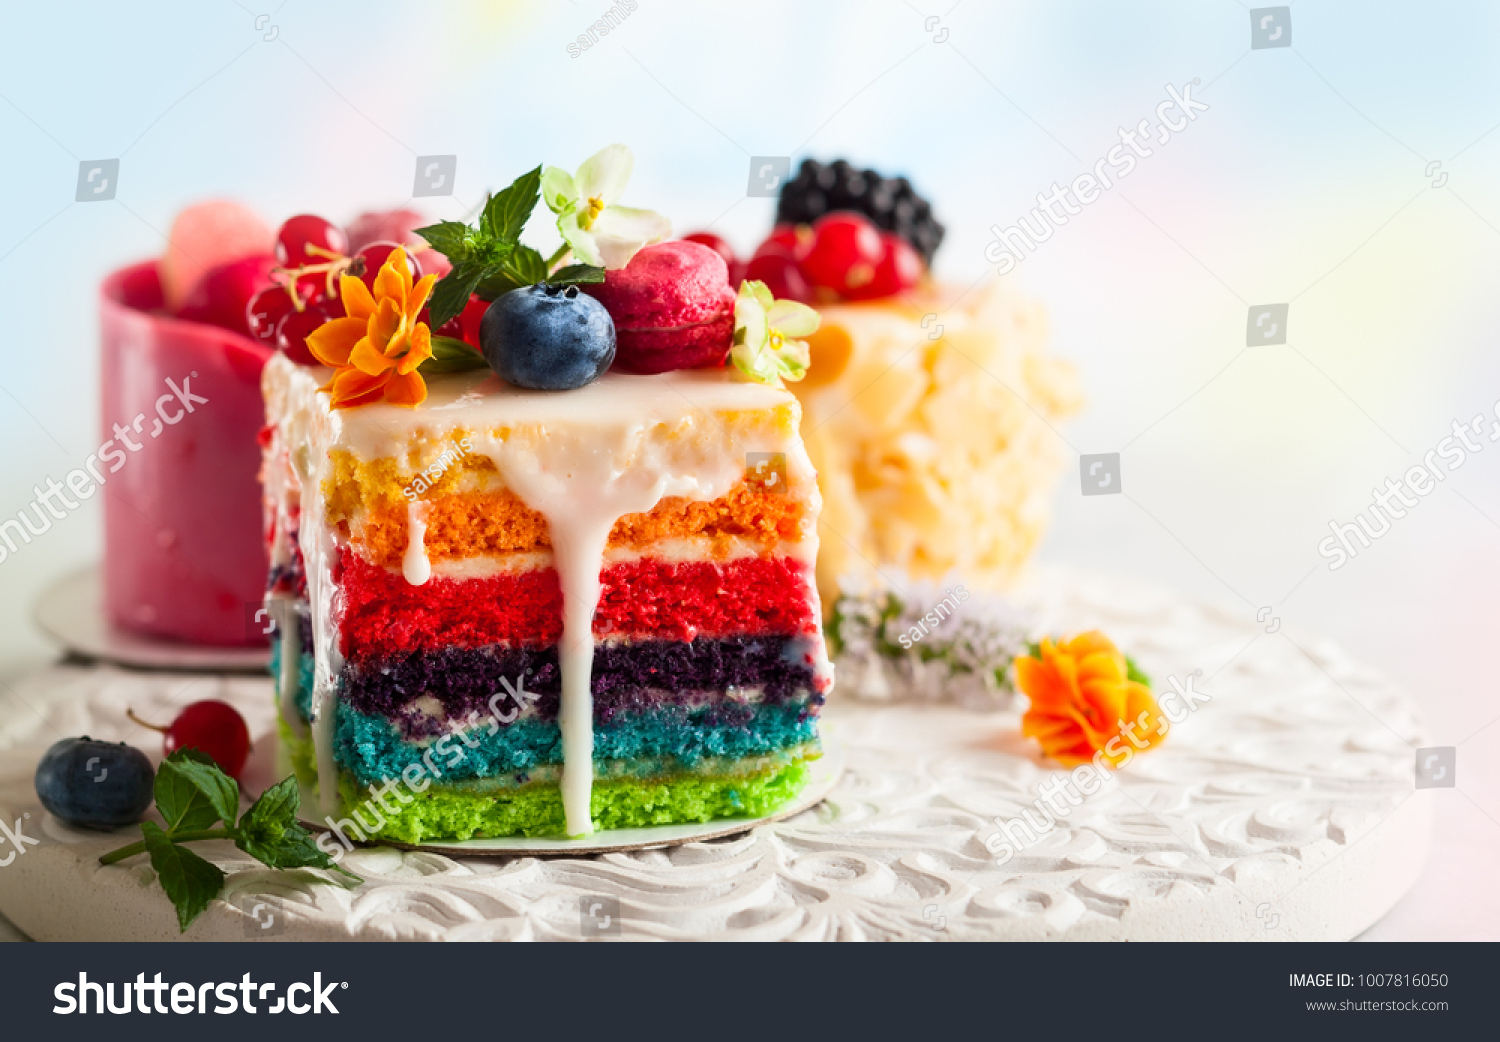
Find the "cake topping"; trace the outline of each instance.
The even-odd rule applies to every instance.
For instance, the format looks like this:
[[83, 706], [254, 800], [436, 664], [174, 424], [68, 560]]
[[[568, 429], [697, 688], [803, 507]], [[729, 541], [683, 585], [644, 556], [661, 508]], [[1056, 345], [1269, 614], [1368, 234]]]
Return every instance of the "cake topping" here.
[[616, 329], [609, 313], [597, 300], [580, 293], [577, 286], [543, 283], [506, 293], [490, 305], [482, 321], [480, 339], [485, 358], [500, 377], [514, 386], [540, 390], [572, 390], [598, 379], [616, 357]]
[[805, 376], [809, 363], [809, 349], [806, 341], [798, 338], [809, 336], [817, 330], [820, 320], [816, 310], [795, 301], [776, 300], [764, 284], [757, 281], [745, 281], [741, 286], [735, 305], [735, 325], [731, 357], [739, 370], [754, 379], [766, 383], [779, 384], [782, 378], [796, 382]]
[[373, 294], [361, 279], [347, 274], [340, 278], [340, 290], [346, 317], [331, 319], [307, 336], [307, 344], [315, 358], [337, 371], [322, 389], [330, 392], [333, 408], [345, 408], [381, 400], [412, 407], [425, 401], [428, 390], [416, 368], [433, 355], [428, 323], [418, 320], [436, 279], [431, 274], [414, 282], [403, 247], [392, 252], [375, 279]]
[[642, 247], [664, 240], [670, 233], [670, 221], [655, 212], [617, 205], [633, 170], [633, 156], [627, 147], [613, 143], [586, 160], [573, 176], [556, 167], [547, 167], [542, 176], [542, 194], [548, 208], [558, 215], [557, 227], [566, 244], [581, 262], [613, 269], [625, 267]]
[[643, 247], [626, 267], [608, 271], [603, 282], [585, 289], [605, 307], [614, 321], [618, 342], [617, 369], [638, 374], [652, 374], [687, 368], [721, 366], [730, 349], [735, 295], [729, 284], [727, 265], [719, 253], [697, 242], [675, 241]]
[[777, 222], [793, 225], [813, 223], [828, 213], [850, 211], [864, 214], [881, 230], [892, 232], [903, 239], [915, 249], [925, 264], [929, 266], [946, 230], [933, 217], [930, 204], [915, 192], [905, 177], [885, 178], [872, 169], [859, 170], [843, 159], [826, 165], [812, 159], [804, 159], [796, 176], [783, 187], [778, 201]]

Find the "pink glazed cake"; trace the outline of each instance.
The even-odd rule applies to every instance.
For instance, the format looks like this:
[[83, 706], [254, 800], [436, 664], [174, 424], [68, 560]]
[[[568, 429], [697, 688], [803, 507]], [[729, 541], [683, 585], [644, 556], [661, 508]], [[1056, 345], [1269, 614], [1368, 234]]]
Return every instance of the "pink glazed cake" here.
[[259, 432], [263, 424], [260, 372], [273, 350], [219, 326], [166, 316], [156, 261], [119, 270], [106, 280], [101, 291], [102, 359], [101, 465], [105, 467], [105, 604], [111, 623], [132, 631], [196, 644], [250, 645], [267, 643], [252, 621], [263, 596], [267, 564], [260, 525]]

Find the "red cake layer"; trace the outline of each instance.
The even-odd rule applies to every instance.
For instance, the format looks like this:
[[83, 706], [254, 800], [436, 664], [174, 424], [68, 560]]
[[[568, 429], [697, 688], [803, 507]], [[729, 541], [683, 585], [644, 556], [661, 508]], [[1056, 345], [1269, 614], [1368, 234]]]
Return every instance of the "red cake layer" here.
[[[435, 577], [422, 586], [411, 586], [401, 574], [370, 564], [346, 547], [341, 554], [339, 576], [345, 607], [341, 628], [343, 655], [355, 660], [449, 647], [479, 647], [492, 644], [549, 646], [562, 636], [562, 597], [557, 573], [552, 568], [462, 581]], [[786, 636], [816, 633], [817, 621], [811, 602], [812, 576], [808, 566], [787, 558], [755, 557], [724, 563], [702, 562], [668, 563], [646, 559], [606, 568], [601, 575], [602, 592], [594, 622], [595, 636], [690, 641], [699, 636], [716, 639], [748, 635]]]

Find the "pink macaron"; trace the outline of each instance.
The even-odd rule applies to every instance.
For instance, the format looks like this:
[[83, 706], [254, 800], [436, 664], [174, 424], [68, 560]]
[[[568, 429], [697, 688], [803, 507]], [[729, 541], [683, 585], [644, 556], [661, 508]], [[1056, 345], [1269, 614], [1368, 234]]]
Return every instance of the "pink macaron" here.
[[722, 365], [730, 349], [734, 323], [735, 292], [729, 285], [727, 264], [718, 252], [695, 242], [671, 241], [642, 248], [625, 268], [607, 271], [604, 283], [579, 286], [602, 303], [616, 324], [616, 353], [613, 369], [639, 374], [654, 374], [680, 369]]

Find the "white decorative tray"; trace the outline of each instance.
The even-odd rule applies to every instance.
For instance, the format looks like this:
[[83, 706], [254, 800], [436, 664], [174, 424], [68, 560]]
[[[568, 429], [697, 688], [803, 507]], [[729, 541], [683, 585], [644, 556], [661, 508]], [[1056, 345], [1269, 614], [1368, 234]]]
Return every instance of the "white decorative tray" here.
[[[733, 836], [649, 849], [557, 856], [474, 857], [385, 848], [356, 850], [345, 862], [368, 881], [353, 891], [266, 869], [224, 843], [198, 845], [230, 874], [225, 893], [189, 930], [189, 939], [574, 939], [596, 935], [588, 909], [613, 909], [611, 928], [625, 938], [810, 939], [1349, 939], [1368, 927], [1394, 904], [1420, 873], [1427, 850], [1431, 792], [1414, 791], [1414, 751], [1423, 737], [1410, 701], [1385, 678], [1325, 642], [1293, 631], [1267, 634], [1244, 614], [1056, 572], [1040, 574], [1020, 598], [1051, 633], [1102, 627], [1159, 682], [1202, 670], [1196, 689], [1211, 696], [1155, 750], [1142, 755], [1002, 866], [986, 848], [999, 820], [1015, 819], [1038, 799], [1038, 785], [1058, 775], [1020, 735], [1018, 711], [972, 711], [946, 705], [863, 705], [834, 697], [825, 719], [848, 764], [830, 795], [819, 806]], [[155, 744], [122, 717], [127, 703], [150, 718], [197, 698], [222, 697], [241, 705], [257, 736], [271, 733], [270, 681], [58, 667], [24, 680], [0, 704], [0, 821], [19, 821], [39, 842], [0, 870], [0, 912], [35, 939], [172, 939], [178, 936], [174, 914], [143, 858], [112, 869], [96, 865], [97, 854], [129, 840], [67, 829], [40, 810], [31, 787], [31, 769], [43, 749], [59, 737], [82, 734]]]

